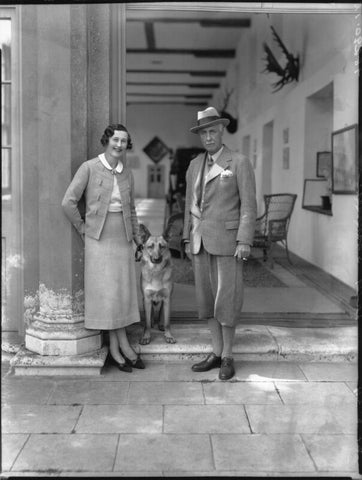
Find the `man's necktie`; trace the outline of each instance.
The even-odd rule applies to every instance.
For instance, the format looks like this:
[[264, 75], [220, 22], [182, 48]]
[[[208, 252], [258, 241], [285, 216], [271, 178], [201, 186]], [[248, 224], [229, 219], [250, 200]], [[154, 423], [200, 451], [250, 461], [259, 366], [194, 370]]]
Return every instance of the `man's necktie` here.
[[203, 170], [203, 175], [201, 179], [200, 186], [200, 191], [199, 204], [201, 207], [201, 205], [203, 201], [205, 184], [206, 177], [214, 163], [213, 159], [212, 159], [211, 155], [207, 155], [206, 163], [204, 171]]

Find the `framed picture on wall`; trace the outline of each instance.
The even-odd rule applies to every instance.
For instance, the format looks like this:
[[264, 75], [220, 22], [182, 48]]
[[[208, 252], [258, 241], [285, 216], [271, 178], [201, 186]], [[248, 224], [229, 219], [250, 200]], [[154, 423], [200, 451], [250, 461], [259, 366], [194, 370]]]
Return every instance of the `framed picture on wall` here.
[[316, 176], [319, 177], [323, 177], [330, 176], [332, 167], [332, 153], [329, 151], [320, 151], [322, 152], [317, 152], [317, 157]]
[[289, 146], [283, 148], [283, 169], [289, 169]]
[[169, 149], [156, 135], [143, 149], [143, 150], [155, 164], [156, 164], [161, 161], [164, 156], [168, 153], [169, 153]]
[[284, 144], [288, 144], [289, 142], [289, 128], [285, 128], [284, 130], [283, 128], [283, 142]]
[[332, 184], [333, 193], [338, 194], [353, 194], [357, 193], [357, 125], [353, 125], [334, 132], [332, 132], [332, 163], [333, 167]]

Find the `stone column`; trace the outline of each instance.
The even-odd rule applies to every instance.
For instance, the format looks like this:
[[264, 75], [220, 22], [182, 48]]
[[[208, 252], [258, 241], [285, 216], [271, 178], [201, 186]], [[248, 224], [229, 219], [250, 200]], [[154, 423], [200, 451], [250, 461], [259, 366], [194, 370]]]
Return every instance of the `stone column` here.
[[[27, 209], [29, 200], [34, 214], [24, 217], [24, 230], [30, 237], [24, 236], [24, 254], [25, 260], [34, 254], [34, 239], [39, 247], [29, 263], [35, 276], [25, 275], [25, 320], [26, 324], [25, 345], [11, 361], [15, 374], [52, 374], [95, 374], [100, 372], [108, 352], [107, 348], [102, 346], [102, 332], [84, 329], [83, 272], [83, 244], [78, 234], [63, 214], [61, 202], [67, 187], [80, 164], [89, 158], [89, 126], [97, 123], [98, 115], [89, 113], [89, 31], [89, 5], [42, 5], [22, 7], [22, 18], [24, 27], [22, 65], [24, 92], [22, 109], [25, 113], [22, 119], [24, 131], [23, 146], [23, 204]], [[92, 91], [103, 91], [102, 101], [107, 105], [103, 109], [109, 111], [109, 89], [104, 93], [104, 78], [92, 75]], [[104, 24], [104, 30], [95, 32], [99, 43], [103, 45], [103, 51], [109, 44], [109, 28]], [[32, 96], [27, 95], [26, 81], [30, 79]], [[31, 43], [35, 49], [27, 49], [26, 40], [27, 34]], [[26, 143], [31, 141], [31, 148], [26, 156]], [[29, 107], [33, 107], [33, 116], [29, 119]], [[25, 116], [31, 124], [25, 126]], [[27, 13], [34, 23], [27, 21]], [[103, 5], [106, 13], [110, 6]]]

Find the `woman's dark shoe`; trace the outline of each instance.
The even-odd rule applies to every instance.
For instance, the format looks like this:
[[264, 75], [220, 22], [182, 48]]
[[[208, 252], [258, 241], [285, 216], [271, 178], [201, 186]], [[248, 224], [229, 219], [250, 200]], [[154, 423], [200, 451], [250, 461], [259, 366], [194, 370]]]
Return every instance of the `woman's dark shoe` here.
[[119, 363], [110, 355], [109, 357], [110, 363], [116, 366], [119, 370], [130, 373], [132, 372], [132, 366], [128, 364], [127, 363], [126, 358], [124, 363]]
[[192, 370], [196, 372], [205, 372], [210, 370], [214, 368], [219, 368], [221, 365], [221, 357], [217, 356], [212, 352], [202, 361], [192, 366]]
[[120, 364], [117, 363], [118, 369], [124, 372], [126, 372], [131, 373], [132, 371], [132, 367], [126, 363]]
[[139, 353], [137, 356], [137, 359], [133, 361], [123, 355], [125, 359], [126, 364], [134, 368], [139, 369], [145, 369], [145, 365], [141, 358], [140, 357]]

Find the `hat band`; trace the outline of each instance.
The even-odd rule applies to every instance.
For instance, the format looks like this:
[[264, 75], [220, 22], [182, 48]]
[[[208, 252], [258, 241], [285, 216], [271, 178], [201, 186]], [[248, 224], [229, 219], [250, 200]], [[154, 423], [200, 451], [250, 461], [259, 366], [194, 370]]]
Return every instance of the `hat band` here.
[[199, 120], [197, 120], [197, 125], [200, 126], [201, 126], [210, 122], [213, 121], [217, 120], [221, 120], [222, 118], [219, 116], [207, 116], [209, 117], [205, 117]]

